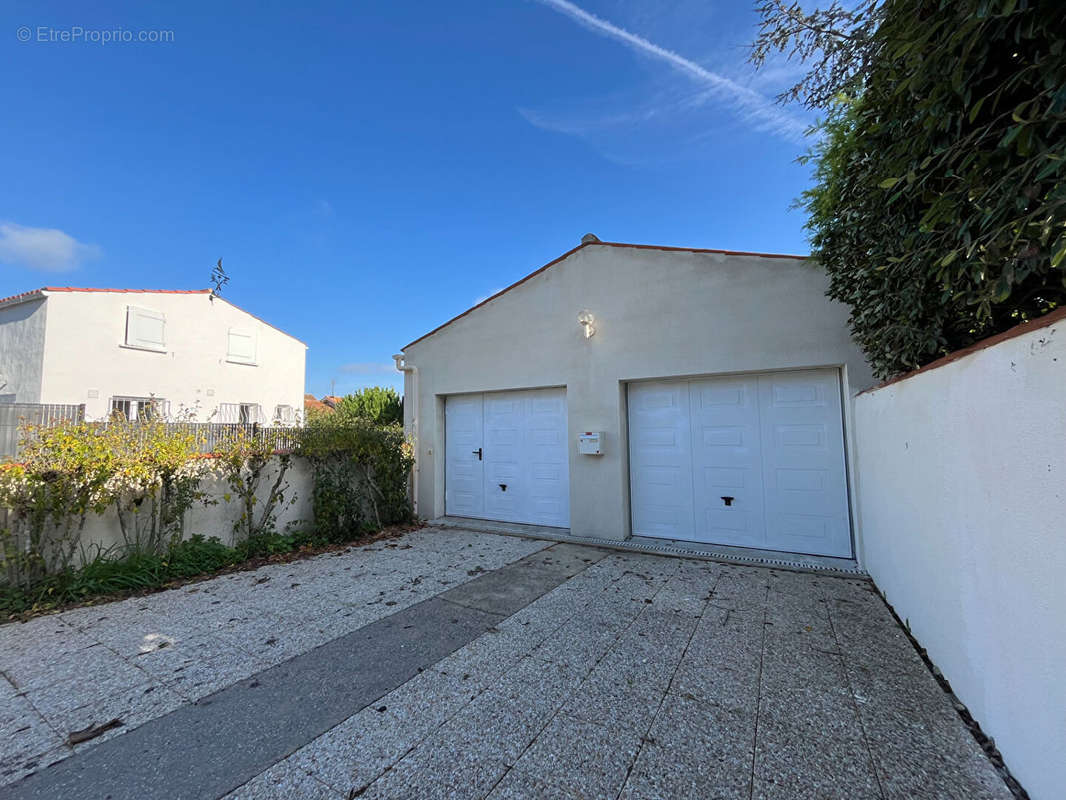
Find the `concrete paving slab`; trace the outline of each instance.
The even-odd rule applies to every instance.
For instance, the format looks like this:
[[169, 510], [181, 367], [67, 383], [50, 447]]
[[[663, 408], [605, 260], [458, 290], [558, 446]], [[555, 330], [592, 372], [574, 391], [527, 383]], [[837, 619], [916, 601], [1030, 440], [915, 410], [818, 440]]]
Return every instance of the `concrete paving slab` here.
[[553, 588], [607, 555], [606, 551], [574, 545], [561, 544], [542, 550], [441, 594], [442, 598], [459, 605], [508, 617], [545, 593], [547, 587]]
[[754, 707], [737, 710], [668, 695], [649, 731], [620, 796], [628, 800], [649, 798], [702, 800], [706, 798], [740, 799], [749, 797], [756, 720]]
[[44, 708], [43, 716], [64, 742], [73, 733], [102, 725], [117, 719], [121, 725], [74, 747], [75, 752], [88, 749], [116, 736], [121, 735], [149, 720], [175, 710], [186, 703], [185, 698], [165, 688], [151, 684], [141, 684], [134, 687], [121, 690], [112, 695], [93, 700], [71, 710], [61, 709], [54, 706]]
[[66, 745], [54, 745], [49, 749], [29, 755], [22, 754], [8, 759], [0, 759], [0, 787], [20, 780], [58, 763], [72, 755], [72, 749]]
[[611, 730], [560, 714], [549, 724], [515, 764], [514, 768], [533, 776], [537, 780], [572, 797], [583, 798], [616, 798], [626, 781], [629, 768], [637, 754], [641, 739], [640, 734], [624, 730]]
[[612, 674], [602, 672], [592, 675], [576, 689], [559, 712], [584, 723], [642, 736], [646, 733], [663, 699], [663, 694], [642, 686], [629, 686], [619, 685]]
[[[220, 798], [337, 797], [584, 797], [665, 798], [839, 796], [1008, 798], [1007, 789], [867, 580], [618, 552], [584, 561], [587, 551], [483, 533], [423, 530], [389, 542], [215, 579], [155, 595], [71, 612], [20, 626], [0, 626], [0, 660], [23, 661], [34, 686], [23, 695], [0, 675], [0, 783], [4, 797], [149, 796]], [[72, 749], [61, 744], [65, 729], [95, 721], [102, 715], [122, 716], [130, 724]], [[86, 657], [85, 686], [75, 682], [77, 654], [97, 648]], [[522, 581], [501, 580], [500, 569], [523, 570]], [[114, 663], [123, 663], [113, 684], [105, 673]], [[44, 671], [32, 663], [52, 657]]]
[[762, 797], [787, 798], [802, 796], [864, 798], [880, 797], [881, 791], [864, 735], [862, 725], [849, 692], [843, 689], [828, 691], [820, 688], [801, 692], [792, 691], [765, 694], [760, 698], [756, 752], [753, 771], [755, 794]]
[[3, 710], [4, 718], [0, 727], [0, 774], [35, 756], [64, 746], [63, 738], [58, 734], [25, 698], [15, 696]]
[[473, 752], [462, 743], [441, 737], [428, 741], [405, 757], [357, 796], [366, 800], [453, 800], [457, 798], [479, 798], [485, 796], [508, 769], [507, 765], [489, 756]]
[[225, 795], [224, 800], [292, 800], [296, 798], [303, 800], [345, 800], [348, 794], [338, 792], [317, 780], [292, 764], [288, 759], [280, 762], [229, 794]]
[[[414, 613], [402, 612], [268, 670], [192, 705], [188, 705], [24, 780], [9, 788], [10, 797], [81, 797], [88, 790], [114, 799], [146, 797], [165, 780], [171, 798], [223, 795], [418, 673], [418, 668], [431, 664], [494, 624], [498, 618], [436, 599], [420, 605]], [[237, 743], [235, 748], [219, 748], [218, 742]], [[353, 662], [364, 667], [353, 671]]]

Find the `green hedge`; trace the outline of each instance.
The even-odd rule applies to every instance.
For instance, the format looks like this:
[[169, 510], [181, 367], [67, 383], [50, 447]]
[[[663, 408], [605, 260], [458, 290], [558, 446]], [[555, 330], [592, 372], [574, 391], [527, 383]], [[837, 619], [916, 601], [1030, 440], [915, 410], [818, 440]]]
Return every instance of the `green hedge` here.
[[308, 460], [313, 470], [313, 506], [316, 531], [328, 540], [341, 541], [358, 531], [378, 529], [386, 525], [409, 521], [413, 516], [408, 491], [408, 481], [413, 463], [413, 453], [400, 425], [379, 425], [367, 419], [345, 415], [320, 415], [313, 420], [302, 430], [296, 454]]
[[851, 307], [851, 328], [879, 376], [889, 378], [1061, 305], [1066, 297], [1066, 94], [1066, 4], [978, 0], [888, 0], [872, 44], [870, 62], [855, 99], [840, 99], [823, 128], [824, 140], [814, 154], [816, 185], [804, 195], [815, 254], [830, 277], [829, 295]]
[[[207, 574], [257, 558], [313, 547], [356, 541], [384, 527], [414, 519], [408, 495], [408, 480], [413, 463], [412, 451], [400, 425], [380, 425], [359, 417], [324, 415], [299, 431], [296, 455], [307, 459], [312, 468], [315, 523], [309, 530], [275, 530], [273, 506], [292, 496], [279, 490], [284, 472], [273, 482], [251, 480], [273, 456], [254, 442], [232, 442], [220, 459], [187, 461], [197, 469], [176, 468], [181, 475], [198, 482], [204, 463], [223, 464], [222, 475], [249, 484], [234, 492], [230, 502], [244, 502], [241, 493], [263, 495], [244, 511], [250, 521], [254, 511], [256, 524], [237, 525], [233, 547], [213, 538], [168, 536], [150, 548], [128, 543], [109, 551], [85, 548], [80, 538], [86, 516], [110, 508], [109, 497], [100, 498], [96, 486], [108, 484], [115, 464], [99, 458], [98, 479], [86, 484], [85, 458], [70, 461], [82, 439], [67, 429], [37, 433], [64, 446], [52, 448], [38, 447], [28, 464], [0, 468], [0, 505], [12, 509], [0, 530], [0, 616], [38, 611], [101, 596], [152, 590], [176, 580]], [[69, 483], [95, 502], [52, 504], [38, 515], [39, 496], [28, 491], [39, 485], [50, 487]], [[64, 559], [46, 559], [48, 543], [55, 525], [68, 534], [61, 540], [71, 557]], [[40, 531], [32, 537], [21, 530], [36, 520]], [[115, 452], [113, 447], [100, 450], [105, 455]], [[196, 499], [214, 502], [196, 492]], [[284, 455], [285, 464], [294, 456]]]

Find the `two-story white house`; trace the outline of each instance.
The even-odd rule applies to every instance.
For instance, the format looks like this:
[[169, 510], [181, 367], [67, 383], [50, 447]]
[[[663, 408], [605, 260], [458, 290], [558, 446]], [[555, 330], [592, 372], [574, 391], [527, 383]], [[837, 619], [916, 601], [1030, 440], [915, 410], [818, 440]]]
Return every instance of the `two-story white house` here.
[[0, 300], [0, 403], [84, 404], [86, 419], [102, 419], [119, 412], [131, 419], [150, 414], [217, 422], [294, 423], [302, 414], [307, 347], [304, 343], [207, 290], [147, 290], [46, 287]]

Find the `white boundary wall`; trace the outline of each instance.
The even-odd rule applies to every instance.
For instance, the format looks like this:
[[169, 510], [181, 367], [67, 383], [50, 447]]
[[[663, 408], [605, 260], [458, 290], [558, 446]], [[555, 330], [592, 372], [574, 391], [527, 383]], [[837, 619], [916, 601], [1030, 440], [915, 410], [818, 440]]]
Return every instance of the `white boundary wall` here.
[[1061, 797], [1066, 781], [1066, 319], [1056, 313], [1056, 322], [1020, 329], [1024, 331], [958, 359], [855, 397], [854, 406], [863, 565], [988, 735], [993, 736], [1009, 768], [1035, 800]]
[[[211, 478], [202, 488], [218, 503], [211, 505], [196, 504], [186, 513], [185, 525], [186, 537], [199, 534], [208, 538], [216, 537], [229, 546], [234, 543], [233, 526], [240, 516], [242, 510], [239, 498], [233, 495], [227, 503], [225, 496], [229, 490], [224, 481]], [[291, 523], [296, 528], [309, 527], [313, 519], [312, 502], [312, 471], [310, 465], [302, 459], [293, 457], [284, 480], [290, 485], [286, 495], [286, 503], [277, 510], [276, 530], [283, 531]], [[81, 540], [87, 549], [97, 545], [105, 548], [122, 546], [123, 541], [116, 512], [111, 507], [102, 515], [89, 514]], [[259, 499], [264, 500], [277, 475], [276, 466], [267, 469], [260, 483]], [[287, 500], [295, 496], [295, 503], [289, 504]], [[259, 503], [257, 512], [263, 508]]]

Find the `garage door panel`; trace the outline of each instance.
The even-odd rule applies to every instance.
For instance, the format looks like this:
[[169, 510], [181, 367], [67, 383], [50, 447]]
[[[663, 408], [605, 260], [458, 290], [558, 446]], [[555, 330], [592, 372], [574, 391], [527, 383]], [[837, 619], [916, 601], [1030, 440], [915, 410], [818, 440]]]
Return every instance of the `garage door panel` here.
[[822, 555], [851, 556], [850, 523], [847, 500], [841, 401], [838, 374], [829, 370], [809, 370], [762, 376], [760, 380], [761, 406], [764, 446], [762, 455], [765, 475], [766, 540], [768, 547]]
[[746, 469], [732, 468], [705, 467], [703, 471], [705, 489], [711, 493], [719, 489], [743, 489], [748, 485]]
[[828, 555], [851, 556], [843, 450], [843, 435], [837, 370], [804, 370], [800, 371], [630, 385], [629, 394], [633, 528], [635, 534]]
[[644, 503], [638, 510], [634, 509], [633, 520], [634, 532], [646, 536], [672, 539], [687, 540], [692, 538], [691, 508], [682, 503], [673, 503], [660, 505]]
[[697, 477], [694, 485], [695, 539], [700, 542], [733, 544], [744, 540], [750, 547], [762, 539], [763, 505], [758, 413], [758, 383], [754, 377], [736, 377], [692, 381], [693, 469]]
[[779, 535], [788, 539], [797, 540], [809, 540], [823, 542], [828, 542], [832, 536], [833, 530], [832, 520], [819, 516], [776, 512], [768, 514], [768, 520], [773, 530]]
[[782, 457], [791, 455], [797, 458], [804, 458], [811, 449], [828, 453], [829, 435], [825, 425], [819, 424], [810, 424], [794, 425], [772, 425], [772, 441], [774, 446], [782, 452]]
[[481, 395], [467, 395], [450, 398], [446, 401], [446, 439], [447, 443], [446, 464], [447, 477], [445, 498], [447, 512], [461, 516], [477, 517], [484, 513], [483, 485], [484, 481], [484, 465], [475, 452], [482, 446], [483, 424], [483, 404]]
[[758, 547], [764, 538], [764, 525], [761, 510], [757, 512], [747, 512], [734, 508], [711, 508], [706, 510], [704, 518], [701, 522], [698, 541], [705, 543], [737, 545], [751, 547]]
[[693, 535], [693, 480], [691, 466], [691, 436], [689, 390], [687, 384], [633, 384], [628, 391], [630, 423], [631, 471], [635, 478], [631, 483], [632, 527], [635, 534], [661, 538], [690, 539]]
[[[566, 404], [564, 390], [552, 389], [453, 396], [446, 399], [447, 435], [446, 513], [494, 520], [565, 527], [569, 525], [569, 491]], [[481, 447], [483, 461], [473, 454], [473, 468], [463, 451], [476, 451]], [[478, 408], [482, 408], [480, 416], [465, 410]]]
[[829, 469], [778, 468], [775, 475], [778, 489], [783, 492], [812, 493], [822, 493], [826, 491], [830, 475]]

